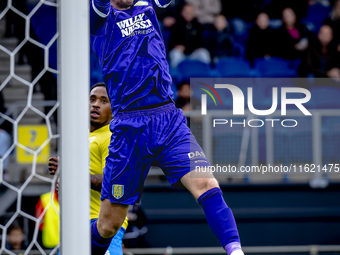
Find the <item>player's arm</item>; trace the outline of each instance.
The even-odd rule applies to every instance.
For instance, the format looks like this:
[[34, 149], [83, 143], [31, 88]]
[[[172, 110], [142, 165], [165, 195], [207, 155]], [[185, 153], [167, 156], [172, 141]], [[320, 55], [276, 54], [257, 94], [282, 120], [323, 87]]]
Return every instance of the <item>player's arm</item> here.
[[56, 172], [58, 168], [59, 158], [60, 157], [50, 157], [49, 160], [48, 165], [48, 169], [51, 175], [55, 175]]
[[[100, 192], [102, 187], [103, 175], [92, 175], [90, 176], [91, 184], [91, 189], [95, 190]], [[49, 158], [48, 169], [51, 175], [55, 175], [56, 172], [58, 168], [59, 161], [59, 157], [51, 157]]]
[[106, 18], [109, 14], [110, 8], [110, 0], [92, 0], [91, 5], [91, 6], [96, 14], [100, 17], [102, 18]]
[[[60, 157], [51, 157], [49, 158], [48, 169], [51, 175], [55, 175], [58, 168], [59, 158]], [[56, 183], [56, 187], [55, 187], [58, 192], [59, 190], [59, 183], [60, 179], [58, 178]]]
[[97, 190], [95, 191], [101, 192], [103, 179], [103, 175], [92, 175], [91, 173], [90, 177], [91, 181], [91, 189], [93, 190]]
[[91, 35], [96, 35], [97, 31], [99, 31], [99, 30], [109, 15], [110, 11], [110, 0], [92, 0], [90, 4], [90, 29]]
[[172, 0], [154, 0], [154, 4], [155, 3], [157, 7], [161, 8], [165, 8], [169, 6]]

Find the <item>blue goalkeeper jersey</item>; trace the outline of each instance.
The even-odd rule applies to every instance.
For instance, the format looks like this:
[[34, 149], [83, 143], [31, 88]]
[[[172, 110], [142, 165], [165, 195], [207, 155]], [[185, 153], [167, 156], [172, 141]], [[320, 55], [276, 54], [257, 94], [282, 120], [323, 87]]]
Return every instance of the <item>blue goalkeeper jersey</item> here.
[[173, 100], [173, 93], [171, 89], [172, 80], [169, 71], [164, 43], [152, 1], [159, 7], [166, 7], [172, 0], [153, 0], [135, 1], [133, 7], [127, 10], [118, 10], [112, 7], [109, 0], [92, 0], [90, 10], [90, 18], [91, 46], [95, 53], [101, 65], [103, 78], [106, 84], [113, 114], [114, 116], [118, 111], [126, 109], [131, 103], [139, 99], [144, 99], [146, 95], [156, 93], [161, 100]]

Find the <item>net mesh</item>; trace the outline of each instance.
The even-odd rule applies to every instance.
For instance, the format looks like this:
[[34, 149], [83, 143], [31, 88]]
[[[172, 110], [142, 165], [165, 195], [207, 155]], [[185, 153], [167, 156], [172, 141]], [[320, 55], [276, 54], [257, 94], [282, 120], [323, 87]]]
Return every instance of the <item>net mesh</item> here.
[[[57, 129], [57, 110], [59, 106], [57, 99], [57, 42], [59, 34], [57, 27], [57, 15], [59, 2], [55, 0], [6, 0], [0, 2], [0, 94], [1, 98], [0, 121], [0, 141], [1, 145], [0, 158], [0, 231], [1, 238], [0, 249], [0, 254], [18, 254], [14, 249], [22, 250], [22, 254], [56, 254], [57, 246], [44, 246], [40, 232], [45, 215], [52, 207], [54, 212], [59, 213], [58, 206], [52, 202], [54, 194], [57, 175], [50, 177], [47, 171], [47, 164], [49, 156], [53, 153], [57, 154], [57, 140], [59, 136]], [[23, 239], [18, 247], [10, 239], [10, 232], [20, 227]], [[41, 194], [48, 194], [49, 200], [37, 214], [38, 200]]]

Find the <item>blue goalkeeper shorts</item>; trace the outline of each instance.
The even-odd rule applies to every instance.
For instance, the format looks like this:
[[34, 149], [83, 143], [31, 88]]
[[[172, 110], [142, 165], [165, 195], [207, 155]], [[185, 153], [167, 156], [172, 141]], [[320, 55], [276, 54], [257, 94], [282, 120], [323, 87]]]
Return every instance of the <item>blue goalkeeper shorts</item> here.
[[104, 174], [101, 199], [108, 199], [113, 203], [119, 203], [132, 205], [139, 201], [141, 197], [145, 180], [149, 170], [150, 166], [157, 166], [161, 168], [172, 187], [182, 186], [180, 180], [184, 175], [198, 167], [210, 166], [206, 157], [187, 125], [187, 122], [181, 109], [177, 109], [172, 102], [166, 105], [151, 109], [120, 112], [115, 116], [110, 125], [110, 129], [112, 133], [111, 141], [109, 147], [109, 154], [106, 159], [106, 165], [104, 169]]

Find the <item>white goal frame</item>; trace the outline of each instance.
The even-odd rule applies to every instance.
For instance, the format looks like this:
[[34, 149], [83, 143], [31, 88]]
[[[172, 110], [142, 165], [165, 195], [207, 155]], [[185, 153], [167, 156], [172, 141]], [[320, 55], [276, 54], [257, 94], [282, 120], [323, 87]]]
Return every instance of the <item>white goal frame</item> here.
[[90, 190], [89, 165], [89, 148], [88, 144], [89, 110], [89, 58], [89, 1], [85, 0], [59, 0], [59, 25], [60, 30], [58, 63], [60, 72], [59, 77], [59, 98], [61, 102], [61, 109], [59, 114], [61, 125], [61, 182], [60, 186], [61, 224], [61, 255], [67, 255], [81, 254], [84, 255], [90, 254], [90, 231], [89, 224]]

